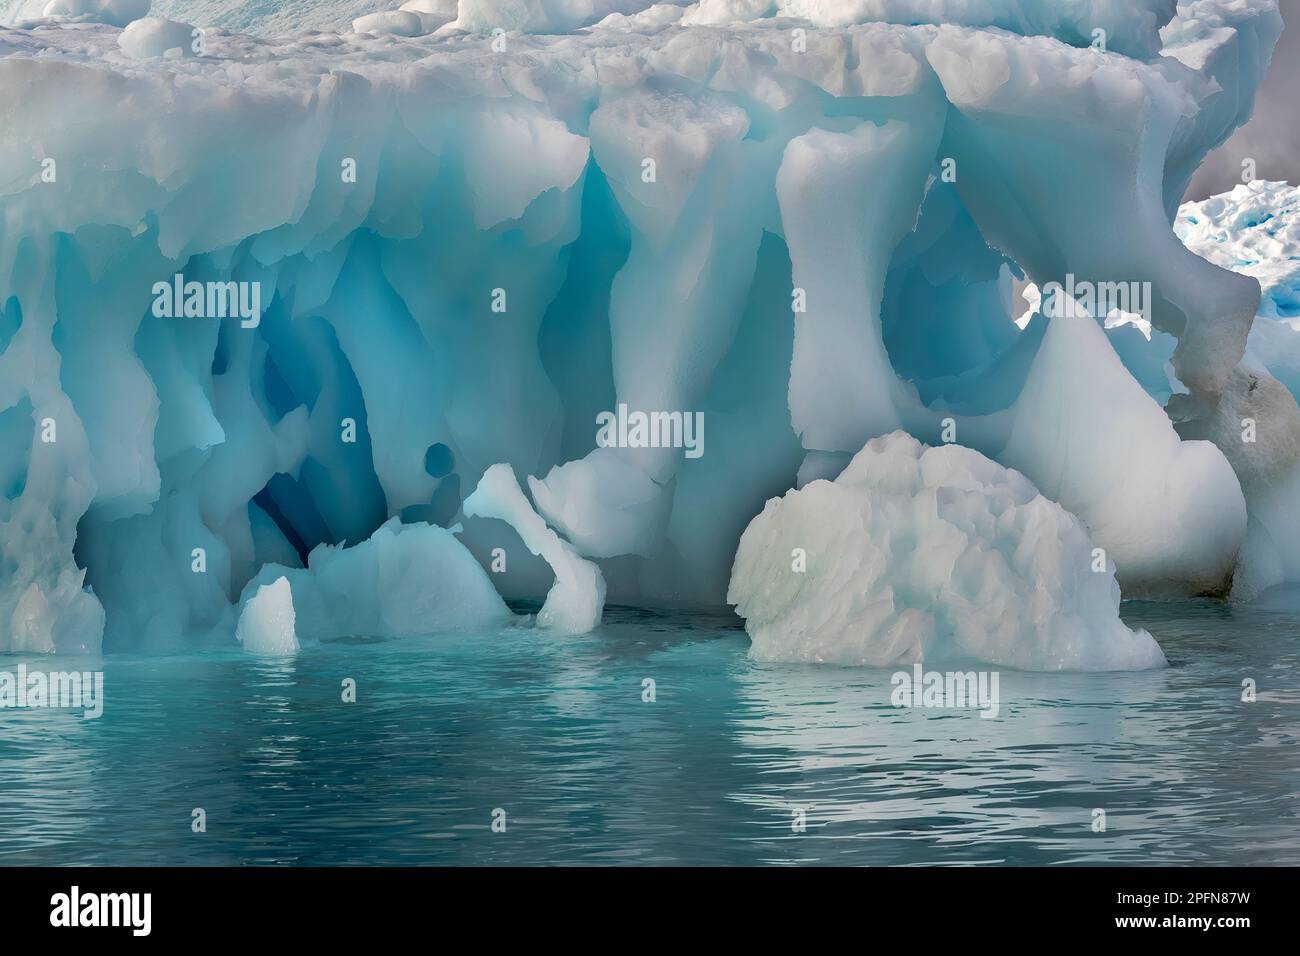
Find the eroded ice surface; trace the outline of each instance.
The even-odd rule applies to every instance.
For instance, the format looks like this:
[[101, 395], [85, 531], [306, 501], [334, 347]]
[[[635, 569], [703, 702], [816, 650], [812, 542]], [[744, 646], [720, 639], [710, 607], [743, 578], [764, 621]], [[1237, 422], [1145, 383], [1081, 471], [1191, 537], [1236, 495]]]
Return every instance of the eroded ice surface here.
[[463, 510], [467, 517], [495, 518], [506, 522], [513, 528], [529, 551], [544, 558], [555, 574], [555, 580], [537, 617], [539, 625], [574, 634], [586, 633], [600, 624], [607, 586], [599, 568], [580, 557], [571, 545], [559, 537], [536, 513], [526, 499], [509, 465], [497, 464], [487, 469], [474, 492], [464, 501]]
[[1093, 317], [1067, 313], [1050, 320], [1016, 403], [1008, 410], [1009, 436], [997, 459], [1027, 475], [1044, 495], [1081, 517], [1118, 567], [1126, 598], [1175, 598], [1188, 592], [1224, 595], [1246, 532], [1247, 510], [1237, 477], [1223, 452], [1207, 440], [1182, 440], [1165, 412], [1125, 368], [1110, 339]]
[[1130, 630], [1119, 619], [1120, 590], [1111, 565], [1076, 517], [1041, 495], [1024, 476], [956, 444], [929, 449], [905, 433], [895, 432], [869, 442], [834, 481], [817, 480], [770, 501], [742, 535], [728, 594], [752, 639], [751, 656], [761, 660], [886, 666], [938, 660], [972, 660], [1028, 670], [1125, 670], [1164, 666], [1164, 656], [1148, 632]]
[[[1023, 470], [1078, 517], [1113, 558], [1120, 586], [1166, 596], [1225, 592], [1235, 571], [1243, 488], [1259, 470], [1223, 425], [1251, 395], [1246, 340], [1259, 303], [1259, 283], [1187, 250], [1169, 224], [1199, 160], [1244, 120], [1282, 23], [1269, 0], [1126, 3], [791, 2], [711, 4], [670, 11], [640, 3], [461, 3], [454, 27], [442, 5], [329, 4], [336, 32], [254, 37], [225, 31], [195, 4], [156, 4], [152, 14], [205, 29], [201, 50], [132, 43], [101, 16], [59, 17], [0, 32], [0, 554], [0, 648], [79, 650], [232, 637], [241, 593], [283, 575], [291, 583], [300, 638], [368, 627], [406, 632], [461, 598], [440, 584], [390, 593], [376, 580], [354, 594], [324, 564], [369, 568], [385, 553], [472, 584], [464, 617], [505, 612], [497, 595], [542, 597], [555, 577], [502, 522], [467, 516], [460, 542], [446, 531], [490, 465], [503, 462], [525, 479], [535, 512], [602, 573], [616, 601], [720, 604], [740, 533], [770, 497], [837, 471], [871, 439], [900, 428], [933, 443], [951, 426], [959, 443]], [[1111, 337], [1064, 349], [1041, 317], [1018, 329], [1012, 288], [1022, 275], [1040, 286], [1065, 278], [1148, 283], [1154, 357]], [[596, 447], [596, 416], [619, 407], [704, 415], [705, 453], [688, 458], [681, 447]], [[257, 284], [258, 314], [224, 319], [158, 315], [153, 290], [181, 273], [190, 282]], [[352, 20], [380, 11], [416, 13], [423, 36], [352, 30]], [[452, 553], [484, 559], [496, 547], [509, 552], [509, 572], [476, 579]], [[1177, 434], [1137, 383], [1164, 382]], [[541, 17], [498, 37], [489, 27], [509, 11]], [[1286, 536], [1278, 568], [1300, 566], [1300, 535]], [[395, 624], [380, 604], [401, 597], [420, 610]], [[1287, 408], [1260, 405], [1260, 428], [1285, 426]], [[1267, 469], [1293, 468], [1284, 445], [1272, 445]], [[1104, 396], [1087, 387], [1092, 377], [1116, 384]]]

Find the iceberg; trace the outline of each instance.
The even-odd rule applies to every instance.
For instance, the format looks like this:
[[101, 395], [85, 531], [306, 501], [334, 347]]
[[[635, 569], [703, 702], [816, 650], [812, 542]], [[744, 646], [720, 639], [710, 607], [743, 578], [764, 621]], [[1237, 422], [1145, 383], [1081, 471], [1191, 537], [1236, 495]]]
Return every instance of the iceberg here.
[[[546, 597], [544, 618], [565, 631], [594, 627], [603, 601], [721, 605], [742, 534], [771, 497], [833, 481], [871, 441], [900, 430], [934, 446], [951, 440], [1025, 476], [1090, 534], [1131, 596], [1234, 595], [1300, 574], [1300, 535], [1261, 542], [1288, 502], [1291, 458], [1279, 444], [1243, 450], [1227, 426], [1246, 407], [1280, 428], [1292, 408], [1254, 372], [1261, 279], [1200, 253], [1171, 226], [1183, 189], [1202, 158], [1245, 120], [1282, 24], [1273, 0], [1019, 2], [947, 0], [650, 3], [639, 0], [492, 0], [314, 3], [301, 9], [206, 0], [42, 6], [1, 0], [0, 140], [0, 650], [80, 652], [231, 640], [262, 586], [288, 581], [297, 639], [420, 632], [510, 620], [501, 595]], [[1147, 326], [1108, 327], [1105, 310], [1070, 324], [1035, 310], [1017, 325], [1017, 287], [1134, 283]], [[621, 409], [653, 422], [707, 421], [708, 446], [602, 438], [601, 420]], [[500, 546], [543, 556], [488, 576], [481, 556]], [[1104, 663], [1110, 651], [1053, 652], [1025, 659]], [[157, 284], [181, 288], [183, 301], [157, 309]]]
[[1164, 654], [1147, 631], [1131, 631], [1118, 618], [1120, 591], [1113, 565], [1077, 518], [1040, 494], [1024, 476], [962, 446], [926, 447], [903, 432], [872, 439], [832, 482], [821, 478], [768, 503], [741, 537], [728, 594], [752, 637], [751, 657], [763, 661], [892, 666], [939, 660], [973, 661], [1028, 670], [1133, 670], [1165, 666]]

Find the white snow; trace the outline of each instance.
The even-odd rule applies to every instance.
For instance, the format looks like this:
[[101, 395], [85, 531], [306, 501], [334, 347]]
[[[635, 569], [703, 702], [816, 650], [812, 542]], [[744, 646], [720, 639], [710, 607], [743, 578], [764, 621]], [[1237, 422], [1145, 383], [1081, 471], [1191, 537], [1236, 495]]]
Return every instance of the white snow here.
[[383, 34], [407, 37], [414, 37], [426, 32], [422, 18], [414, 12], [403, 10], [370, 13], [353, 21], [352, 28], [355, 33]]
[[[153, 0], [152, 11], [155, 15], [194, 23], [205, 28], [220, 28], [263, 36], [318, 30], [346, 32], [352, 20], [368, 13], [394, 9], [399, 0], [239, 0]], [[68, 7], [83, 8], [101, 5], [99, 0], [0, 0], [0, 24], [29, 23], [43, 16], [57, 15], [48, 8], [55, 3]], [[104, 0], [103, 6], [132, 7], [149, 6], [146, 0]], [[125, 23], [92, 13], [91, 18], [121, 26]]]
[[42, 11], [42, 16], [49, 17], [63, 16], [88, 20], [95, 20], [123, 28], [134, 20], [147, 16], [150, 10], [151, 0], [49, 0]]
[[757, 660], [883, 666], [942, 660], [969, 660], [1030, 670], [1128, 670], [1164, 666], [1164, 655], [1149, 633], [1129, 630], [1118, 618], [1119, 592], [1112, 563], [1094, 557], [1094, 543], [1080, 520], [1040, 494], [1026, 478], [966, 448], [953, 445], [930, 448], [897, 431], [869, 442], [834, 481], [819, 480], [770, 501], [742, 535], [728, 592], [752, 639], [751, 656]]
[[398, 10], [415, 13], [421, 19], [421, 32], [430, 33], [454, 21], [457, 16], [457, 0], [406, 0]]
[[118, 37], [118, 44], [126, 55], [139, 59], [164, 56], [174, 51], [177, 55], [191, 55], [194, 51], [194, 28], [187, 24], [158, 17], [146, 17], [129, 23]]
[[[650, 27], [676, 21], [698, 25], [735, 25], [773, 17], [804, 21], [820, 29], [869, 23], [928, 24], [952, 23], [973, 27], [993, 27], [1021, 34], [1057, 36], [1077, 46], [1094, 42], [1093, 30], [1104, 30], [1108, 49], [1148, 58], [1161, 46], [1161, 27], [1168, 33], [1175, 10], [1174, 0], [945, 0], [705, 0], [695, 3], [679, 0], [459, 0], [408, 0], [400, 9], [432, 13], [440, 25], [459, 20], [465, 29], [486, 34], [495, 29], [536, 33], [564, 33], [595, 23], [602, 28]], [[155, 12], [202, 24], [266, 36], [307, 30], [346, 31], [350, 23], [361, 16], [393, 10], [395, 0], [286, 0], [252, 3], [241, 0], [155, 0]], [[50, 2], [77, 7], [100, 0], [0, 0], [0, 24], [41, 17]], [[1189, 47], [1217, 24], [1218, 3], [1195, 12], [1208, 26], [1193, 32]], [[143, 0], [108, 0], [120, 3], [137, 3]], [[1184, 26], [1173, 35], [1188, 32]]]

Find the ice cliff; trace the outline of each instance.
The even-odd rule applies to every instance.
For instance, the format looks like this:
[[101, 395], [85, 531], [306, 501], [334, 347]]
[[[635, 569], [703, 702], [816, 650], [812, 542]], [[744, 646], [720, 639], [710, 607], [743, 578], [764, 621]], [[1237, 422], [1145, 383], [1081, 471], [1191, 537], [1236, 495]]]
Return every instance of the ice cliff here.
[[[440, 4], [317, 4], [334, 32], [287, 34], [286, 8], [238, 34], [213, 24], [236, 6], [158, 2], [147, 20], [117, 0], [78, 12], [1, 8], [0, 118], [0, 650], [75, 651], [232, 639], [240, 623], [278, 648], [328, 618], [330, 567], [387, 568], [380, 550], [435, 548], [395, 566], [426, 568], [428, 630], [437, 630], [441, 596], [460, 589], [465, 620], [498, 620], [505, 598], [556, 596], [552, 616], [570, 624], [600, 617], [555, 578], [568, 573], [622, 602], [722, 603], [741, 534], [770, 498], [837, 474], [873, 439], [900, 429], [932, 445], [953, 441], [1021, 473], [1105, 549], [1125, 596], [1180, 597], [1300, 578], [1300, 536], [1267, 537], [1300, 446], [1267, 438], [1243, 451], [1238, 411], [1252, 409], [1261, 437], [1296, 432], [1295, 404], [1246, 346], [1261, 298], [1258, 280], [1188, 249], [1171, 227], [1184, 187], [1203, 156], [1245, 120], [1282, 23], [1271, 0], [1015, 2], [1011, 0], [728, 0], [680, 6], [604, 0], [462, 0], [452, 21]], [[1017, 288], [1132, 283], [1154, 333], [1032, 315], [1021, 330]], [[383, 573], [333, 627], [385, 629]], [[521, 476], [532, 502], [498, 485], [477, 510], [461, 503], [497, 463]], [[636, 415], [658, 416], [671, 441], [638, 441]], [[467, 546], [484, 578], [451, 555]], [[680, 441], [700, 421], [698, 456]]]

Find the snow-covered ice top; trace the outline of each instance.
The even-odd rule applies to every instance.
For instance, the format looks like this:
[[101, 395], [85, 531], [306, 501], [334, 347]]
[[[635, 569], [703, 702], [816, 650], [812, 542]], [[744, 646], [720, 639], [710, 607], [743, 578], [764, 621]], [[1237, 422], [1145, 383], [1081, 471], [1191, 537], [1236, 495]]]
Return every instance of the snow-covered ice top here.
[[[1161, 48], [1161, 31], [1175, 16], [1176, 0], [853, 0], [667, 0], [409, 0], [399, 10], [425, 13], [421, 32], [430, 32], [448, 23], [472, 32], [515, 31], [558, 35], [597, 24], [620, 29], [654, 28], [670, 23], [724, 26], [772, 18], [800, 20], [817, 27], [839, 27], [872, 22], [903, 24], [956, 24], [975, 27], [993, 27], [1025, 35], [1054, 36], [1076, 46], [1104, 42], [1111, 50], [1148, 59]], [[263, 36], [305, 31], [345, 31], [359, 19], [377, 17], [357, 32], [397, 25], [402, 18], [388, 16], [400, 8], [395, 0], [285, 0], [279, 3], [252, 4], [237, 0], [153, 0], [155, 15]], [[148, 5], [148, 0], [0, 0], [0, 23], [16, 23], [53, 15], [92, 15], [100, 4]]]

